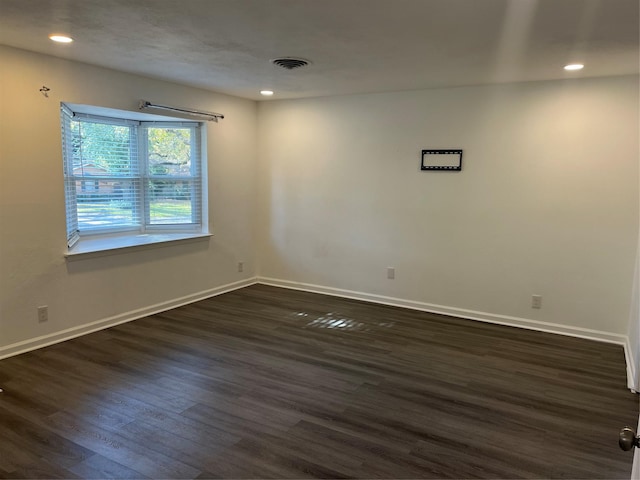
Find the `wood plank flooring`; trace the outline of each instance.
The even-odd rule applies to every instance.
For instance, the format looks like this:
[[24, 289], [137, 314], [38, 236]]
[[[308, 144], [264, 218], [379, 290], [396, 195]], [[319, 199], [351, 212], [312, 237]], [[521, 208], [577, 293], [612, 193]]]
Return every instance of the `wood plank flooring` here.
[[0, 361], [0, 457], [0, 478], [617, 478], [630, 478], [632, 455], [616, 446], [619, 428], [637, 423], [638, 398], [627, 390], [623, 349], [618, 346], [267, 286], [257, 285], [22, 355]]

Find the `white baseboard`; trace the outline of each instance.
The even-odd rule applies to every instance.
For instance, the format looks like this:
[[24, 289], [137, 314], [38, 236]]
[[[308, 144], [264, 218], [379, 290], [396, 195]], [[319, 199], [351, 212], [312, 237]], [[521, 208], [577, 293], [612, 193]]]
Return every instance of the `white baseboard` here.
[[564, 325], [510, 316], [494, 314], [403, 299], [336, 288], [264, 277], [258, 277], [257, 283], [262, 284], [341, 297], [406, 308], [433, 313], [447, 315], [490, 323], [522, 328], [544, 332], [588, 339], [602, 342], [619, 344], [624, 346], [627, 351], [629, 342], [627, 336], [608, 332]]
[[625, 339], [624, 347], [625, 359], [627, 367], [627, 383], [628, 387], [632, 392], [636, 393], [640, 392], [640, 385], [638, 385], [638, 373], [636, 367], [638, 364], [638, 360], [635, 356], [628, 337]]
[[349, 290], [264, 277], [253, 277], [247, 279], [171, 300], [79, 326], [5, 346], [0, 348], [0, 359], [20, 354], [114, 326], [232, 291], [258, 283], [262, 284], [335, 296], [412, 309], [432, 313], [447, 315], [490, 323], [576, 337], [623, 345], [627, 367], [627, 383], [630, 390], [638, 393], [636, 362], [627, 336], [612, 333], [521, 318], [463, 309]]
[[257, 276], [244, 280], [224, 285], [143, 308], [127, 312], [111, 317], [68, 329], [16, 343], [0, 348], [0, 359], [16, 355], [47, 346], [124, 323], [208, 298], [252, 285], [257, 283]]

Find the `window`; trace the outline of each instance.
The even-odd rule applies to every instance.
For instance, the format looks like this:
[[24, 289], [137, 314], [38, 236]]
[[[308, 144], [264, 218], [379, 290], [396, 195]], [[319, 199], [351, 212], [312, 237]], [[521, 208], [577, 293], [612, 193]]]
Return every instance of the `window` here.
[[202, 233], [206, 223], [203, 219], [203, 164], [201, 152], [202, 126], [199, 122], [175, 121], [145, 121], [154, 116], [138, 114], [146, 120], [135, 119], [135, 114], [121, 118], [76, 112], [63, 103], [61, 115], [68, 245], [70, 249], [78, 240], [102, 236], [179, 233]]

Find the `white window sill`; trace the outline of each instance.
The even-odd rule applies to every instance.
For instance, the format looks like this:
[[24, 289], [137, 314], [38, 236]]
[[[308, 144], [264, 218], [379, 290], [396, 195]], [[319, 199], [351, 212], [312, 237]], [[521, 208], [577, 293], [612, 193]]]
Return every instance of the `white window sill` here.
[[192, 240], [207, 239], [212, 236], [210, 233], [154, 233], [150, 234], [124, 235], [117, 236], [96, 238], [82, 238], [69, 250], [65, 254], [66, 260], [74, 260], [130, 252], [134, 250], [163, 247], [176, 242], [184, 242]]

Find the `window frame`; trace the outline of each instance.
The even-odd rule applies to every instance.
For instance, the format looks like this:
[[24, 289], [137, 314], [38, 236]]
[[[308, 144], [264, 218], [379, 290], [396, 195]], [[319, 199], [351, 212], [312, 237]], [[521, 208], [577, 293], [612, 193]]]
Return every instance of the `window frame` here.
[[[85, 253], [97, 250], [108, 250], [111, 243], [118, 249], [121, 245], [128, 246], [143, 245], [208, 235], [208, 213], [206, 138], [207, 130], [204, 122], [195, 121], [178, 118], [81, 105], [68, 104], [61, 102], [61, 131], [68, 253], [73, 254], [75, 250]], [[135, 164], [137, 173], [130, 175], [75, 175], [71, 126], [71, 121], [127, 126], [130, 130], [129, 161]], [[134, 193], [134, 220], [133, 224], [83, 229], [78, 228], [78, 205], [77, 182], [102, 182], [106, 181], [131, 182]], [[171, 175], [151, 174], [149, 169], [148, 148], [149, 128], [190, 128], [190, 175]], [[188, 182], [190, 191], [191, 223], [152, 223], [150, 200], [150, 181]], [[88, 245], [77, 248], [83, 242]], [[91, 244], [98, 247], [86, 247]]]
[[[188, 181], [191, 185], [191, 198], [196, 198], [202, 194], [197, 190], [202, 190], [202, 161], [190, 163], [191, 176], [182, 176], [152, 175], [149, 170], [148, 137], [148, 130], [153, 127], [180, 128], [191, 128], [190, 143], [191, 152], [196, 152], [196, 157], [202, 159], [201, 136], [202, 122], [151, 122], [143, 121], [140, 126], [144, 135], [137, 137], [140, 144], [139, 153], [143, 153], [140, 163], [142, 167], [142, 179], [143, 185], [155, 180], [184, 181]], [[200, 231], [202, 224], [202, 201], [192, 204], [191, 215], [192, 222], [188, 224], [152, 224], [151, 219], [150, 197], [147, 190], [143, 188], [141, 193], [143, 201], [143, 213], [145, 217], [142, 226], [145, 232]], [[195, 182], [199, 182], [198, 186]]]

